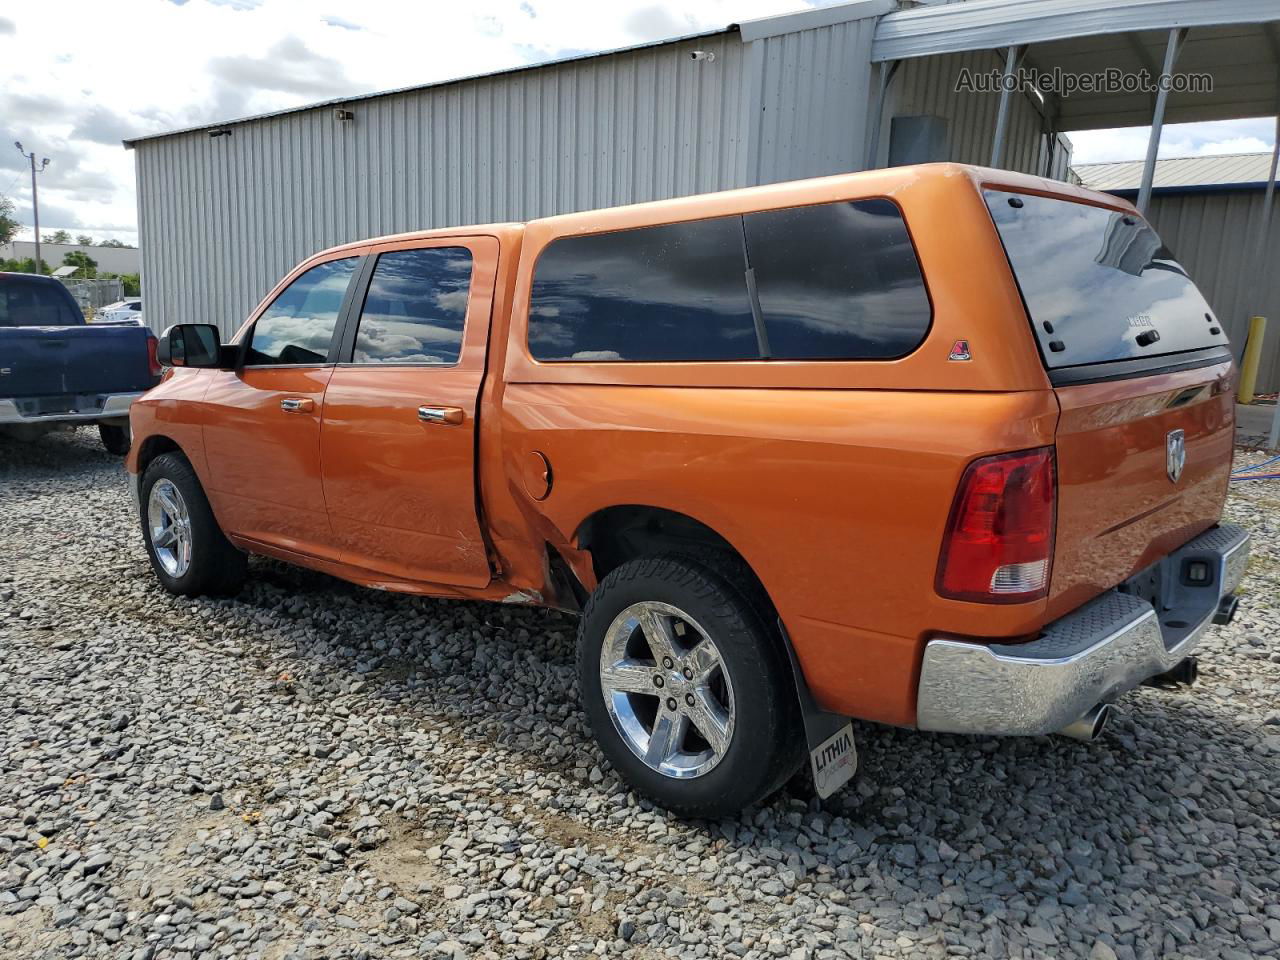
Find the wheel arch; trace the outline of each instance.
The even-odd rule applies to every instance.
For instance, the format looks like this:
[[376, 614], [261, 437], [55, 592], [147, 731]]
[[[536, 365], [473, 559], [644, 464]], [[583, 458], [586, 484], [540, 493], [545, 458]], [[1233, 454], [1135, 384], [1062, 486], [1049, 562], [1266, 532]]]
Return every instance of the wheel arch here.
[[136, 457], [136, 473], [140, 479], [147, 467], [152, 461], [162, 454], [170, 452], [176, 452], [182, 455], [190, 462], [191, 458], [176, 440], [162, 434], [152, 434], [147, 437], [138, 445]]
[[789, 647], [789, 642], [774, 603], [761, 578], [744, 555], [730, 540], [709, 524], [687, 513], [653, 505], [632, 503], [613, 505], [596, 510], [579, 524], [572, 541], [588, 555], [597, 584], [621, 564], [641, 557], [680, 554], [704, 562], [737, 583], [752, 602], [764, 623]]

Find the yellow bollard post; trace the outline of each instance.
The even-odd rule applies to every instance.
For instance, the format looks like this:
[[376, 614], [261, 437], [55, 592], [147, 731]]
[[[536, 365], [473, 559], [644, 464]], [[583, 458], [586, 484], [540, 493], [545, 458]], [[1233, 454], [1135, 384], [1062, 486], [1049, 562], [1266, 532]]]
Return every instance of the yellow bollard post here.
[[1243, 355], [1240, 366], [1240, 375], [1237, 401], [1242, 404], [1253, 404], [1254, 392], [1259, 364], [1262, 354], [1262, 349], [1266, 323], [1266, 318], [1261, 316], [1250, 317], [1250, 323]]

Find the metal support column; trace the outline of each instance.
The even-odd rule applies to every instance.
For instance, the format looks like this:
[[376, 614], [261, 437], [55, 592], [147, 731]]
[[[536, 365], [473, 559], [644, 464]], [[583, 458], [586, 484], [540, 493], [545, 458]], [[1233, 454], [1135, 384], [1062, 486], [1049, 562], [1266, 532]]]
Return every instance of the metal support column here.
[[879, 69], [880, 81], [878, 94], [873, 117], [873, 122], [865, 169], [874, 169], [878, 166], [880, 142], [884, 111], [890, 86], [900, 65], [900, 60], [882, 62]]
[[1149, 204], [1163, 123], [1168, 98], [1167, 77], [1171, 76], [1182, 44], [1187, 32], [1186, 28], [1175, 28], [1170, 31], [1167, 43], [1163, 68], [1161, 75], [1161, 87], [1157, 95], [1141, 183], [1136, 205], [1139, 211], [1145, 216]]
[[[1278, 168], [1280, 164], [1280, 113], [1276, 119], [1275, 141], [1273, 147], [1269, 176], [1265, 194], [1261, 223], [1256, 250], [1255, 262], [1256, 289], [1262, 290], [1261, 277], [1268, 275], [1265, 258], [1270, 226]], [[1275, 450], [1280, 444], [1280, 398], [1278, 398], [1268, 438], [1268, 449]], [[1260, 294], [1258, 308], [1262, 308]], [[1280, 371], [1275, 371], [1272, 375], [1280, 375]]]
[[1017, 67], [1025, 47], [1020, 45], [1007, 47], [1000, 98], [989, 166], [997, 169], [1002, 161], [1008, 121], [1009, 105]]

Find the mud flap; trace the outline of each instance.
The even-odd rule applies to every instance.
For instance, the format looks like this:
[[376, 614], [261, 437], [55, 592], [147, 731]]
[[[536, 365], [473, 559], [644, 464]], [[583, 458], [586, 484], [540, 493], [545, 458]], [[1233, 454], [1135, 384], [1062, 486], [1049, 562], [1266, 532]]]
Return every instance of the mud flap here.
[[785, 627], [779, 618], [778, 627], [784, 639], [801, 710], [814, 785], [820, 799], [827, 799], [852, 779], [857, 767], [857, 753], [849, 718], [823, 710], [816, 703], [809, 689]]

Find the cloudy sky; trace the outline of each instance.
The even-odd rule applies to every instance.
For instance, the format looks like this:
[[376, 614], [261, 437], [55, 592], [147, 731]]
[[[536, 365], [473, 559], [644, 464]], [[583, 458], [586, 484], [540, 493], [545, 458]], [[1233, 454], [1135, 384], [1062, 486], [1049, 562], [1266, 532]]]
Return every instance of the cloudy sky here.
[[[133, 242], [137, 238], [133, 156], [119, 145], [124, 137], [228, 119], [331, 98], [451, 78], [723, 27], [728, 23], [802, 8], [805, 0], [705, 0], [684, 4], [662, 0], [463, 0], [359, 0], [59, 0], [55, 3], [8, 3], [0, 8], [0, 192], [16, 201], [20, 220], [31, 223], [29, 171], [12, 140], [52, 161], [40, 180], [42, 231], [60, 228]], [[1271, 120], [1166, 127], [1164, 156], [1268, 150], [1275, 129]], [[1145, 130], [1073, 133], [1077, 162], [1139, 158], [1145, 150]]]

